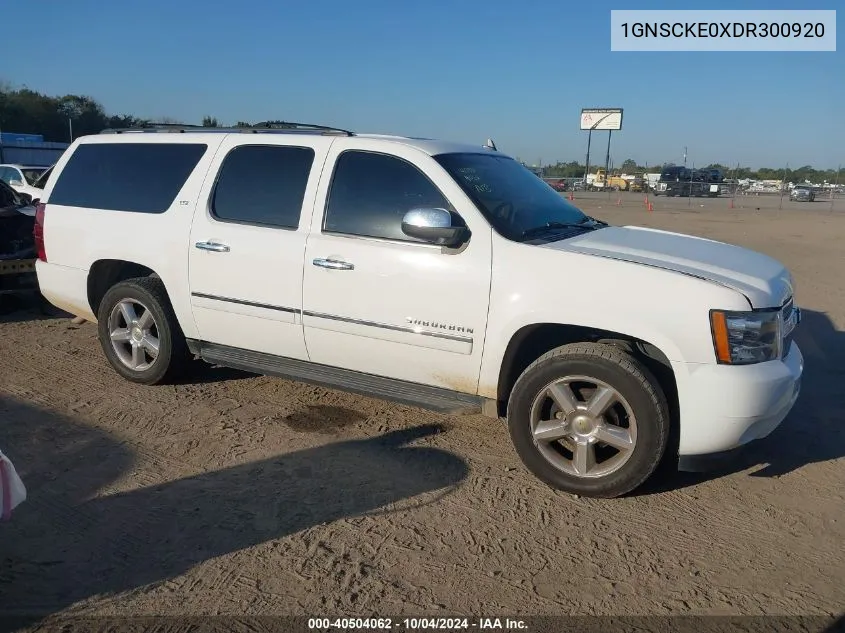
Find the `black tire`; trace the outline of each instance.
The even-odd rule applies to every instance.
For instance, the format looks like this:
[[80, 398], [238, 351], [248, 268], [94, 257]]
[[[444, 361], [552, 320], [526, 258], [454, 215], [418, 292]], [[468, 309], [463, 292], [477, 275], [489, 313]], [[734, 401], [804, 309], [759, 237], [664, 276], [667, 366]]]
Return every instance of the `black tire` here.
[[[106, 357], [116, 372], [129, 381], [146, 385], [164, 384], [172, 382], [184, 373], [191, 357], [183, 333], [173, 310], [162, 281], [154, 276], [126, 280], [114, 285], [107, 291], [100, 304], [98, 311], [98, 337]], [[139, 371], [131, 369], [121, 361], [111, 342], [109, 331], [109, 317], [113, 309], [124, 299], [136, 300], [149, 309], [154, 319], [159, 343], [158, 355], [148, 368]]]
[[[589, 497], [612, 498], [628, 493], [639, 487], [655, 472], [662, 460], [670, 436], [670, 419], [668, 405], [664, 394], [654, 376], [630, 354], [609, 345], [590, 343], [574, 343], [557, 348], [540, 357], [525, 370], [516, 382], [509, 400], [507, 421], [510, 435], [517, 453], [525, 466], [538, 478], [556, 489]], [[606, 475], [590, 478], [568, 473], [558, 468], [547, 460], [534, 440], [530, 421], [532, 403], [545, 387], [559, 378], [575, 375], [594, 377], [612, 387], [627, 401], [636, 419], [636, 442], [629, 458], [618, 469]]]

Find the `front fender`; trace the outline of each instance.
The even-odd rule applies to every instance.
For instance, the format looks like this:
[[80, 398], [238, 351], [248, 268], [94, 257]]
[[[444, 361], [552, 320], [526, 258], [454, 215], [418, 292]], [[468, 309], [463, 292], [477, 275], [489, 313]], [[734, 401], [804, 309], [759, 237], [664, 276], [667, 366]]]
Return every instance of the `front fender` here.
[[714, 364], [715, 360], [709, 322], [709, 309], [743, 310], [748, 308], [747, 300], [739, 293], [716, 283], [645, 265], [515, 243], [496, 236], [494, 243], [490, 309], [479, 383], [479, 395], [496, 398], [503, 360], [510, 341], [523, 327], [539, 324], [561, 324], [612, 332], [653, 344], [672, 362]]

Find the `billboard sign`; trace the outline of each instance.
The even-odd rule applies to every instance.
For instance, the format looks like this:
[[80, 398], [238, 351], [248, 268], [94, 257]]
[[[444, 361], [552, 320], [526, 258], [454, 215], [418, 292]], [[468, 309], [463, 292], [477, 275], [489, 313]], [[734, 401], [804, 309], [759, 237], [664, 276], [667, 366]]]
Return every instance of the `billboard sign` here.
[[580, 130], [620, 130], [622, 126], [623, 109], [619, 108], [607, 108], [605, 109], [582, 109], [580, 119]]

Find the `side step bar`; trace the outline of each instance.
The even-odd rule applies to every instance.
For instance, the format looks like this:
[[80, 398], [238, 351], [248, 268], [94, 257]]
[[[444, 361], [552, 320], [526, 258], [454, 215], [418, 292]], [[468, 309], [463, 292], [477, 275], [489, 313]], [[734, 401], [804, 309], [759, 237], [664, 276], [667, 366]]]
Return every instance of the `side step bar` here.
[[188, 340], [189, 350], [209, 363], [258, 374], [273, 376], [341, 390], [361, 395], [421, 408], [445, 414], [462, 415], [481, 413], [484, 399], [478, 396], [334, 367], [221, 345], [193, 340]]

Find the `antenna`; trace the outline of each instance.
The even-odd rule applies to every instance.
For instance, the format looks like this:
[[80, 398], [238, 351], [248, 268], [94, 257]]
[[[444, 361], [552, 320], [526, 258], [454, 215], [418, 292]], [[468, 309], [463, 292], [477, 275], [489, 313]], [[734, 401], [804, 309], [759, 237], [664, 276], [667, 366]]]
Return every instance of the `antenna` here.
[[488, 138], [484, 146], [482, 146], [493, 151], [497, 151], [497, 148], [494, 142], [491, 138]]

